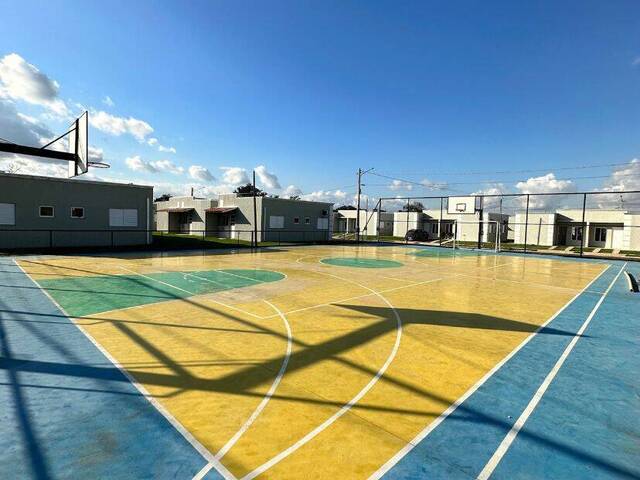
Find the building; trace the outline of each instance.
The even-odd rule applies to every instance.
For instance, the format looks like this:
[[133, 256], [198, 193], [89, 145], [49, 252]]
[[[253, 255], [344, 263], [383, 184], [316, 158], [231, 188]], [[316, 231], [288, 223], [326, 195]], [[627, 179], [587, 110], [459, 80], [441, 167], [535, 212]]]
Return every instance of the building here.
[[151, 231], [153, 187], [137, 185], [0, 173], [0, 249], [62, 247], [117, 246], [147, 244], [151, 242]]
[[582, 222], [583, 209], [559, 209], [553, 212], [529, 212], [528, 217], [525, 212], [517, 212], [513, 221], [515, 230], [514, 243], [545, 246], [579, 246], [620, 250], [640, 250], [640, 212], [633, 212], [621, 210], [591, 209], [586, 209], [584, 213], [584, 226]]
[[440, 238], [439, 233], [441, 227], [443, 240], [455, 237], [457, 241], [468, 242], [496, 242], [498, 229], [500, 242], [507, 242], [509, 233], [509, 215], [484, 211], [478, 197], [470, 196], [468, 197], [448, 197], [447, 209], [424, 209], [418, 212], [394, 212], [393, 237], [404, 237], [409, 229], [417, 229], [426, 231], [430, 240], [436, 240]]
[[[389, 236], [393, 234], [393, 228], [394, 214], [391, 212], [380, 212], [380, 215], [377, 210], [369, 211], [360, 209], [360, 229], [362, 235], [371, 236], [377, 236], [379, 231], [381, 236]], [[347, 234], [356, 232], [357, 209], [347, 208], [342, 208], [334, 211], [334, 233], [339, 234]]]
[[[189, 196], [181, 197], [173, 197], [166, 201], [162, 201], [154, 203], [155, 215], [155, 226], [157, 230], [176, 233], [203, 235], [252, 241], [254, 233], [254, 208], [253, 197], [238, 196], [237, 194], [226, 194], [214, 199], [206, 199]], [[269, 197], [256, 197], [256, 224], [258, 241], [325, 241], [331, 239], [332, 217], [333, 203], [304, 201]]]

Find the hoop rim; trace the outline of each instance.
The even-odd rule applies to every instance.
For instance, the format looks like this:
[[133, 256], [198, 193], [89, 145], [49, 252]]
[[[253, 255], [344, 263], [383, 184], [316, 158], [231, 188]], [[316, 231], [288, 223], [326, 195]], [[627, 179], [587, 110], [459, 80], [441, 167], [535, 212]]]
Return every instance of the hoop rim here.
[[100, 168], [110, 168], [111, 165], [104, 162], [95, 162], [91, 161], [87, 163], [89, 167]]

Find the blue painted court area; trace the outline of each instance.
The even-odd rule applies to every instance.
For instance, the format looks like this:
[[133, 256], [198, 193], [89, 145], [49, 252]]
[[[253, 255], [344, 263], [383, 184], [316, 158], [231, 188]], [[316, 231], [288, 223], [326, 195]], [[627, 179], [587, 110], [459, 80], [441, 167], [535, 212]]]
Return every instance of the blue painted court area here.
[[[523, 347], [437, 426], [415, 440], [416, 446], [390, 463], [383, 478], [390, 479], [428, 478], [433, 479], [470, 478], [529, 479], [640, 478], [640, 400], [639, 391], [640, 357], [638, 350], [640, 339], [640, 296], [629, 293], [624, 275], [619, 275], [624, 264], [615, 262]], [[513, 428], [540, 388], [581, 327], [592, 313], [591, 321], [577, 342], [520, 428]], [[631, 273], [640, 274], [639, 265], [626, 266]]]
[[9, 258], [0, 259], [0, 461], [0, 479], [20, 479], [77, 478], [96, 479], [191, 478], [207, 463], [197, 450], [172, 426], [126, 378]]

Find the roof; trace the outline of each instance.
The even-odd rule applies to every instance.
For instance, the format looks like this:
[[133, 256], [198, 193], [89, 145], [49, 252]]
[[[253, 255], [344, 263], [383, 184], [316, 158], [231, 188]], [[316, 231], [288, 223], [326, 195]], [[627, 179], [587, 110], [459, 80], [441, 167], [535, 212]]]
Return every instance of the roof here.
[[196, 209], [192, 207], [187, 207], [189, 208], [170, 208], [160, 209], [156, 211], [159, 212], [178, 213], [182, 213], [192, 211]]
[[52, 177], [33, 175], [9, 173], [0, 170], [0, 177], [14, 178], [19, 179], [31, 179], [54, 182], [79, 183], [86, 184], [99, 185], [123, 187], [127, 188], [128, 187], [148, 189], [152, 190], [154, 186], [148, 185], [143, 185], [131, 183], [112, 182], [82, 179], [80, 176], [71, 178]]
[[214, 207], [208, 208], [204, 211], [207, 213], [228, 213], [233, 211], [237, 209], [239, 207], [233, 206], [235, 207]]

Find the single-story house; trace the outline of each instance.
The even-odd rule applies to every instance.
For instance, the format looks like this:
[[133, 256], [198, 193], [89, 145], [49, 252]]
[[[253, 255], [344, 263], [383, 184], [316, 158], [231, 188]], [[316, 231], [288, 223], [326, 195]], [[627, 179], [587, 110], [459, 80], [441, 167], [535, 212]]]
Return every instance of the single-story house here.
[[254, 221], [254, 210], [253, 197], [241, 196], [234, 194], [226, 194], [210, 199], [199, 198], [191, 196], [173, 197], [168, 200], [155, 202], [154, 207], [155, 228], [160, 231], [239, 239], [249, 241], [253, 238], [254, 224], [257, 229], [258, 241], [322, 241], [331, 239], [332, 225], [332, 203], [297, 200], [268, 197], [256, 197], [256, 225]]
[[147, 244], [151, 242], [153, 187], [139, 185], [15, 174], [0, 173], [0, 249], [60, 247], [117, 246]]
[[[369, 211], [362, 209], [360, 211], [360, 229], [362, 235], [377, 236], [379, 231], [381, 236], [388, 236], [393, 234], [393, 228], [394, 214], [391, 212], [380, 212], [380, 215], [377, 210]], [[347, 233], [355, 233], [357, 228], [356, 224], [357, 214], [357, 209], [339, 209], [334, 212], [334, 233], [338, 234]]]
[[578, 246], [626, 250], [640, 250], [640, 212], [635, 212], [622, 210], [590, 209], [585, 210], [584, 226], [582, 222], [583, 209], [559, 209], [553, 212], [529, 212], [528, 217], [525, 212], [518, 212], [514, 217], [514, 243], [545, 246]]

